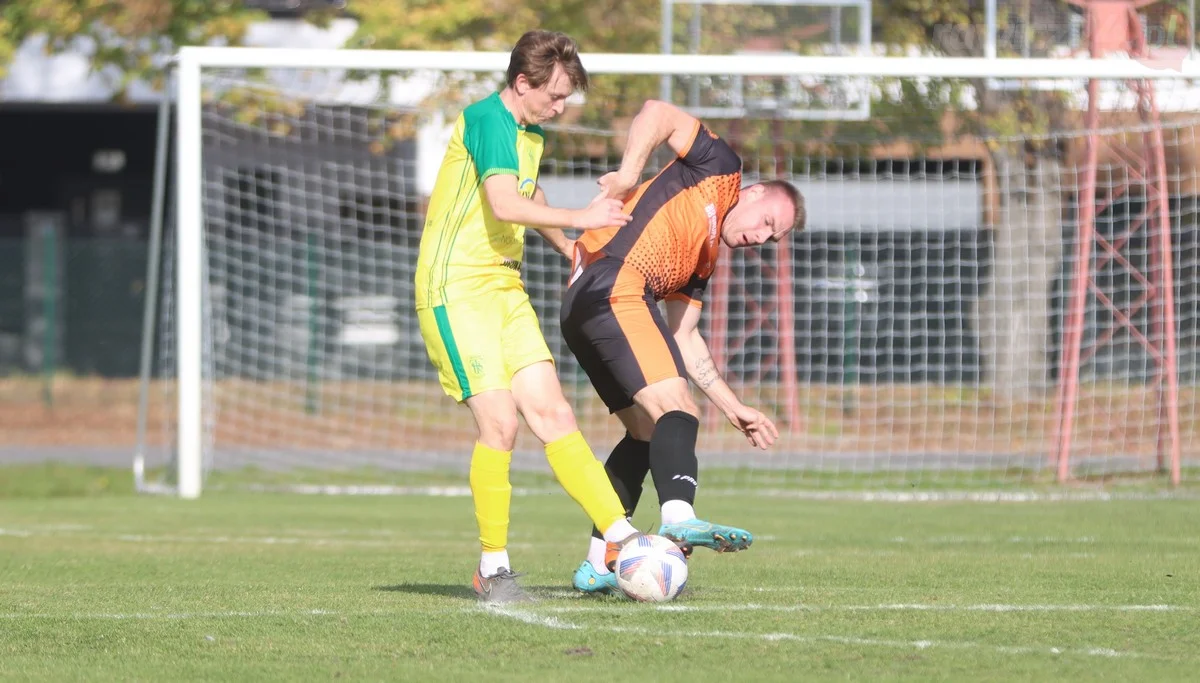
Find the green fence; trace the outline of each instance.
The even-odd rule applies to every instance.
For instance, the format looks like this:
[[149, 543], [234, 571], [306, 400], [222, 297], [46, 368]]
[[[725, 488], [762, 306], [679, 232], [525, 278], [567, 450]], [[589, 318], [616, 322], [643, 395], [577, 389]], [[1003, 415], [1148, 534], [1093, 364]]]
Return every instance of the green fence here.
[[[135, 377], [138, 371], [147, 251], [146, 243], [124, 239], [76, 239], [69, 239], [48, 257], [45, 249], [34, 248], [27, 239], [0, 239], [0, 373], [6, 375], [23, 374], [34, 375], [64, 373], [110, 377]], [[30, 297], [40, 284], [49, 300]], [[31, 259], [42, 260], [36, 267], [31, 267]]]

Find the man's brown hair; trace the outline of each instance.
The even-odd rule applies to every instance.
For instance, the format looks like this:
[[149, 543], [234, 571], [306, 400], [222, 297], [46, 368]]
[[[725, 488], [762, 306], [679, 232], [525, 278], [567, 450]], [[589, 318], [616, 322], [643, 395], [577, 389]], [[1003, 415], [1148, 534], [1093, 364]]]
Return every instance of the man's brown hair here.
[[588, 86], [588, 75], [580, 60], [578, 45], [575, 40], [561, 32], [534, 30], [526, 33], [519, 39], [511, 53], [506, 78], [508, 87], [513, 87], [519, 75], [524, 74], [533, 88], [540, 88], [550, 80], [556, 65], [561, 65], [575, 90], [586, 91]]
[[788, 197], [795, 208], [794, 219], [792, 227], [793, 231], [798, 232], [803, 231], [806, 225], [807, 216], [804, 198], [797, 188], [789, 182], [781, 180], [770, 180], [759, 183], [769, 191], [775, 191], [782, 192]]

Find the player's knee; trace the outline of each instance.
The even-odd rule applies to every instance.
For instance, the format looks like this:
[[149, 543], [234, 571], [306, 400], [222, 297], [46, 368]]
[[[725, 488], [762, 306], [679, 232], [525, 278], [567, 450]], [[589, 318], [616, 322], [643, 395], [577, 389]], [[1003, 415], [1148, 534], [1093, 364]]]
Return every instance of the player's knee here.
[[685, 412], [694, 417], [699, 417], [699, 412], [698, 407], [689, 393], [684, 393], [681, 398], [677, 410]]
[[515, 446], [519, 423], [516, 413], [489, 415], [477, 420], [479, 432], [479, 440], [486, 445], [500, 450], [511, 451]]
[[662, 383], [645, 388], [634, 397], [635, 401], [649, 416], [655, 422], [664, 414], [675, 411], [688, 413], [694, 417], [698, 417], [699, 411], [689, 392], [687, 382], [676, 382]]
[[548, 436], [551, 440], [558, 437], [577, 430], [575, 415], [566, 400], [560, 400], [544, 402], [532, 407], [532, 409], [524, 416], [531, 429], [540, 436]]
[[618, 416], [629, 435], [636, 440], [648, 442], [652, 437], [655, 425], [655, 421], [640, 407], [635, 406], [619, 412]]

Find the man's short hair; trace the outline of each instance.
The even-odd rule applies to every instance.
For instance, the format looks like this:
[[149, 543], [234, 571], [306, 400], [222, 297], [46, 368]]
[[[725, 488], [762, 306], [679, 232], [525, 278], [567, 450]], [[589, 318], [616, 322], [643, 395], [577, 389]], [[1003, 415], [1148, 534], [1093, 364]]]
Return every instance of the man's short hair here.
[[793, 231], [800, 232], [805, 229], [807, 216], [804, 197], [796, 187], [789, 182], [781, 180], [770, 180], [759, 183], [769, 191], [775, 191], [782, 192], [788, 197], [795, 208], [794, 220], [792, 227]]
[[563, 33], [539, 30], [534, 30], [526, 33], [519, 39], [511, 53], [506, 78], [508, 87], [513, 87], [519, 75], [524, 74], [533, 88], [540, 88], [550, 80], [556, 65], [561, 65], [575, 90], [586, 91], [588, 86], [588, 75], [580, 60], [578, 45], [575, 40]]

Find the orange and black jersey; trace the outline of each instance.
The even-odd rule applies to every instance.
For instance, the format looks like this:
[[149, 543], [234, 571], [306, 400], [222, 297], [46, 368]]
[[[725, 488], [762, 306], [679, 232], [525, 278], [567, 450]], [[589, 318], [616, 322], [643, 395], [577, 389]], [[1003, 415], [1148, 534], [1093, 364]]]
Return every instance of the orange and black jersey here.
[[698, 122], [689, 147], [651, 180], [641, 184], [624, 206], [631, 219], [625, 226], [585, 231], [578, 241], [577, 268], [603, 258], [616, 259], [637, 272], [641, 277], [623, 277], [618, 279], [616, 294], [640, 296], [646, 290], [657, 299], [683, 298], [697, 303], [714, 269], [719, 250], [722, 225], [727, 213], [738, 202], [741, 180], [741, 159], [724, 141]]

